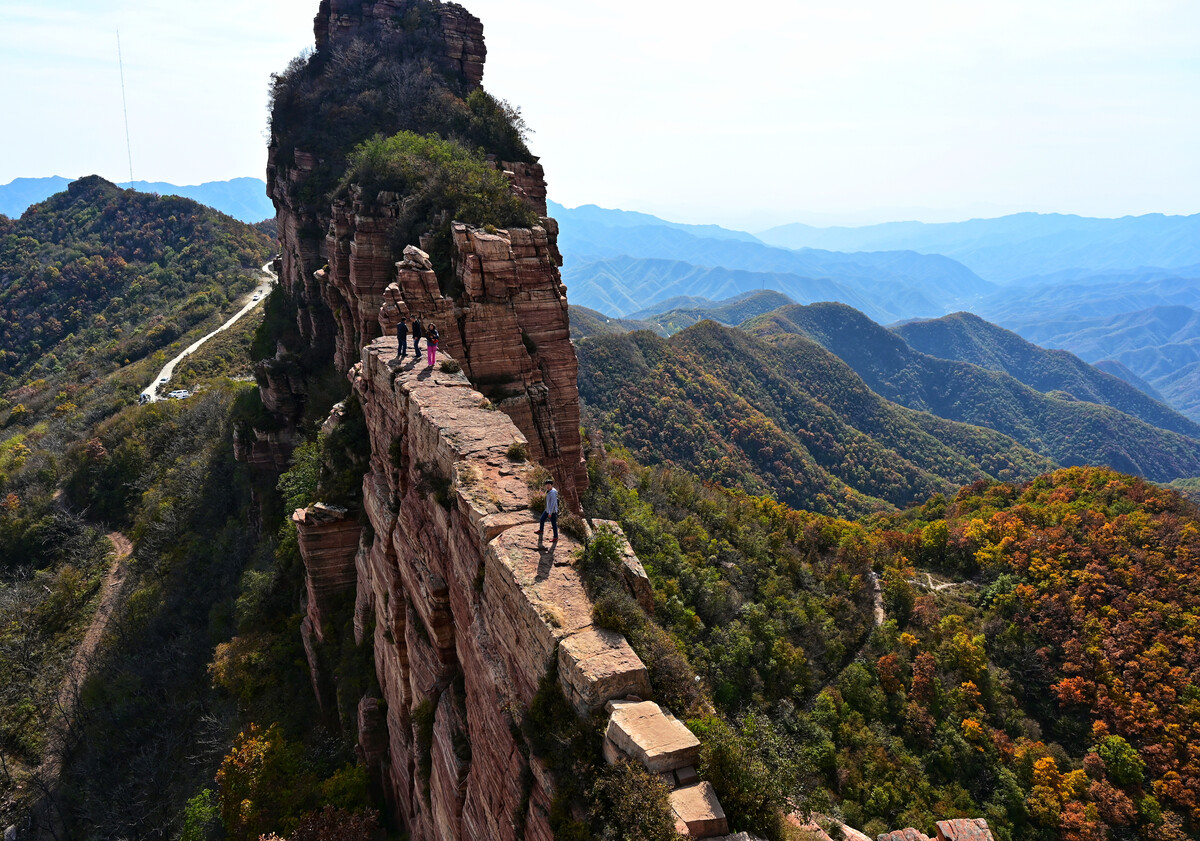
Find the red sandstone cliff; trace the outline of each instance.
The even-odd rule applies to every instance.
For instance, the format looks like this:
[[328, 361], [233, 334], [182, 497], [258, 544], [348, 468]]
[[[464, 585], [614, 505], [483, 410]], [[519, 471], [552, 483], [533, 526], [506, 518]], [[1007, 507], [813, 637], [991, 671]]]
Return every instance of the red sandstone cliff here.
[[[515, 192], [543, 217], [540, 227], [487, 234], [460, 226], [454, 230], [453, 277], [437, 279], [427, 265], [406, 260], [405, 243], [393, 243], [394, 220], [405, 197], [394, 193], [356, 194], [352, 200], [327, 206], [307, 204], [303, 187], [322, 163], [307, 152], [272, 144], [268, 162], [268, 192], [276, 205], [281, 250], [279, 270], [281, 286], [295, 304], [300, 341], [316, 358], [332, 357], [341, 372], [356, 363], [361, 348], [380, 335], [379, 310], [388, 284], [398, 283], [409, 314], [438, 324], [444, 349], [461, 362], [473, 384], [510, 416], [528, 439], [532, 457], [553, 471], [566, 502], [576, 508], [587, 479], [582, 461], [576, 384], [577, 364], [570, 341], [566, 297], [558, 270], [557, 225], [546, 214], [546, 187], [542, 167], [536, 163], [495, 163], [508, 176]], [[400, 28], [412, 0], [324, 0], [315, 22], [317, 49], [328, 50], [375, 27]], [[481, 82], [484, 55], [482, 24], [456, 4], [433, 4], [441, 27], [446, 62], [474, 88]], [[286, 353], [259, 365], [258, 378], [268, 408], [294, 423], [306, 396], [284, 372]]]
[[[533, 229], [480, 230], [456, 223], [451, 227], [451, 277], [438, 277], [418, 243], [396, 243], [393, 230], [406, 196], [350, 189], [350, 199], [325, 205], [310, 198], [325, 164], [309, 153], [275, 143], [269, 153], [268, 190], [278, 208], [280, 285], [295, 309], [298, 338], [256, 369], [264, 407], [287, 431], [296, 425], [308, 399], [302, 359], [331, 360], [338, 372], [349, 373], [370, 437], [370, 462], [361, 488], [365, 529], [356, 513], [319, 504], [293, 513], [306, 572], [306, 615], [302, 630], [315, 693], [329, 713], [333, 705], [330, 677], [319, 670], [326, 628], [353, 593], [356, 642], [371, 646], [382, 697], [358, 700], [356, 722], [360, 754], [388, 799], [392, 814], [416, 841], [553, 838], [548, 821], [555, 781], [514, 734], [542, 679], [555, 664], [563, 694], [581, 716], [606, 709], [612, 714], [603, 749], [612, 761], [629, 757], [670, 778], [679, 827], [699, 838], [728, 831], [714, 792], [694, 772], [697, 742], [682, 724], [652, 702], [646, 668], [621, 635], [592, 626], [592, 604], [574, 567], [581, 546], [565, 533], [557, 544], [539, 547], [530, 481], [536, 461], [554, 474], [566, 506], [577, 510], [588, 479], [582, 456], [577, 378], [555, 221], [546, 217], [546, 184], [539, 164], [496, 162], [518, 195], [541, 216]], [[315, 25], [318, 51], [331, 51], [348, 39], [402, 26], [412, 8], [435, 12], [444, 46], [438, 60], [474, 87], [482, 80], [482, 26], [461, 7], [422, 0], [323, 0]], [[438, 325], [443, 356], [460, 364], [461, 373], [398, 358], [393, 331], [399, 314]], [[643, 569], [629, 550], [624, 563], [630, 590], [648, 610], [653, 604]], [[278, 463], [280, 453], [268, 450], [256, 456], [262, 464]]]

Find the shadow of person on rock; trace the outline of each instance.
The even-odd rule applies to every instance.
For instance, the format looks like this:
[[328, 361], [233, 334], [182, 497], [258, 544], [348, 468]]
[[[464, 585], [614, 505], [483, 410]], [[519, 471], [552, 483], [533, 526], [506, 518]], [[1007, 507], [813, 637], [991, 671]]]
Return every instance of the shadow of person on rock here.
[[539, 560], [535, 580], [543, 580], [547, 578], [555, 562], [555, 552], [557, 544], [544, 545], [540, 540], [538, 544], [539, 556]]

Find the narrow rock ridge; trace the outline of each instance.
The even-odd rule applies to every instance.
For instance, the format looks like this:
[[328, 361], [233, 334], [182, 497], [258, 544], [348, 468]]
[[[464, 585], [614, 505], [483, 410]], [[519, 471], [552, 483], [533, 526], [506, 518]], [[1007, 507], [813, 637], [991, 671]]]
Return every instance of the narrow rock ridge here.
[[[270, 430], [239, 431], [240, 453], [261, 468], [284, 468], [308, 397], [304, 371], [329, 360], [350, 379], [370, 436], [370, 466], [363, 478], [362, 513], [318, 505], [293, 513], [306, 572], [307, 602], [302, 634], [315, 692], [327, 717], [347, 708], [332, 677], [320, 669], [327, 627], [353, 613], [354, 640], [372, 650], [380, 697], [359, 698], [346, 726], [357, 728], [359, 752], [396, 818], [414, 841], [549, 841], [554, 781], [523, 743], [518, 724], [546, 675], [555, 667], [562, 693], [580, 716], [608, 710], [603, 751], [609, 761], [635, 760], [664, 778], [680, 833], [752, 841], [752, 835], [733, 835], [712, 787], [695, 773], [699, 743], [683, 724], [651, 700], [647, 670], [621, 635], [592, 625], [592, 605], [574, 565], [583, 546], [564, 533], [556, 544], [539, 546], [530, 483], [539, 463], [554, 475], [566, 508], [578, 514], [587, 482], [579, 425], [577, 372], [554, 220], [546, 217], [546, 182], [540, 164], [491, 161], [541, 219], [533, 229], [480, 230], [456, 223], [452, 229], [452, 276], [439, 279], [418, 243], [398, 251], [391, 235], [403, 196], [350, 190], [350, 199], [325, 206], [305, 198], [326, 173], [314, 154], [273, 143], [268, 154], [268, 192], [276, 206], [281, 251], [275, 267], [289, 307], [294, 307], [297, 338], [255, 368]], [[424, 0], [323, 0], [314, 24], [319, 54], [380, 30], [424, 27], [441, 35], [421, 42], [467, 91], [480, 85], [486, 52], [480, 22], [456, 4]], [[445, 368], [398, 353], [394, 329], [401, 315], [438, 325]], [[646, 571], [626, 544], [621, 572], [626, 587], [648, 613], [654, 606]], [[331, 432], [342, 413], [335, 408], [323, 430]]]
[[[372, 458], [363, 486], [364, 506], [371, 528], [352, 551], [341, 535], [339, 518], [313, 508], [295, 513], [310, 584], [306, 627], [314, 637], [322, 616], [322, 581], [344, 587], [347, 574], [354, 579], [356, 636], [372, 636], [382, 698], [359, 704], [361, 750], [414, 839], [516, 838], [512, 817], [525, 806], [525, 838], [552, 838], [547, 821], [553, 786], [537, 759], [526, 759], [513, 735], [517, 717], [528, 707], [549, 664], [557, 658], [563, 691], [582, 714], [617, 696], [650, 692], [645, 669], [622, 636], [593, 627], [591, 605], [573, 565], [581, 546], [569, 536], [539, 549], [528, 478], [534, 467], [508, 457], [511, 445], [525, 440], [521, 432], [460, 374], [448, 374], [414, 361], [396, 362], [396, 340], [383, 337], [365, 348], [351, 375], [370, 430]], [[528, 792], [521, 779], [533, 779]]]

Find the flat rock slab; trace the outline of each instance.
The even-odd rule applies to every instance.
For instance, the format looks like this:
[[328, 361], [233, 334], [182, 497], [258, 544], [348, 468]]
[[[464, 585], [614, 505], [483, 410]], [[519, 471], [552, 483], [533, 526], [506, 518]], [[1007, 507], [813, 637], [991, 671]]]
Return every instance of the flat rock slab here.
[[613, 710], [606, 733], [607, 738], [625, 753], [636, 760], [653, 773], [659, 773], [697, 764], [700, 742], [681, 722], [664, 714], [663, 710], [653, 701], [636, 702], [615, 702], [611, 704]]
[[974, 819], [958, 819], [937, 822], [937, 841], [995, 841], [986, 820], [979, 818]]
[[677, 818], [676, 830], [695, 838], [704, 838], [725, 835], [729, 832], [728, 822], [722, 807], [710, 782], [705, 781], [692, 786], [675, 789], [670, 795], [670, 805]]
[[560, 645], [558, 657], [560, 679], [566, 695], [578, 712], [585, 717], [604, 706], [607, 701], [632, 695], [644, 696], [650, 694], [650, 684], [646, 668], [621, 634], [614, 631], [593, 627], [564, 639]]

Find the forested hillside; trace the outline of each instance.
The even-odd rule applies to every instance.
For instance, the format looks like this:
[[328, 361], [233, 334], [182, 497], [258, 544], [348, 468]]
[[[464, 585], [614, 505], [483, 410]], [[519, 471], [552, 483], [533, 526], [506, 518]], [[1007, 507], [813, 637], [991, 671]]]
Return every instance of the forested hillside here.
[[25, 378], [45, 377], [70, 366], [107, 373], [166, 346], [196, 325], [223, 311], [234, 298], [252, 288], [272, 249], [270, 240], [253, 228], [189, 200], [123, 190], [95, 176], [73, 182], [67, 190], [32, 208], [19, 220], [0, 220], [0, 327], [6, 337], [0, 349], [0, 388], [10, 388]]
[[631, 449], [639, 459], [674, 464], [719, 483], [757, 493], [772, 492], [784, 503], [827, 513], [858, 514], [888, 506], [902, 506], [982, 477], [1029, 478], [1053, 464], [1001, 434], [905, 409], [876, 396], [844, 363], [812, 341], [797, 335], [772, 345], [742, 331], [704, 321], [667, 340], [645, 333], [598, 337], [579, 344], [581, 398], [604, 432]]
[[[898, 515], [852, 523], [788, 509], [770, 500], [723, 491], [674, 471], [642, 469], [620, 450], [592, 457], [591, 509], [620, 521], [655, 583], [655, 615], [680, 646], [738, 732], [706, 740], [708, 770], [740, 762], [769, 776], [737, 775], [727, 782], [739, 808], [770, 802], [781, 781], [797, 803], [824, 811], [836, 809], [870, 836], [905, 825], [931, 832], [934, 819], [984, 816], [999, 841], [1108, 838], [1183, 841], [1199, 829], [1197, 646], [1189, 631], [1200, 605], [1193, 582], [1200, 573], [1197, 510], [1170, 492], [1104, 469], [1065, 469], [1023, 485], [981, 482]], [[871, 569], [883, 576], [884, 623], [871, 630], [864, 584]]]
[[995, 429], [1063, 465], [1105, 465], [1160, 481], [1200, 475], [1200, 441], [1152, 425], [1110, 407], [1082, 401], [1065, 392], [1040, 393], [1003, 372], [989, 370], [967, 363], [936, 358], [914, 350], [899, 336], [843, 304], [786, 307], [748, 323], [746, 329], [769, 342], [799, 334], [819, 342], [849, 365], [874, 392], [899, 404], [949, 419]]
[[1004, 372], [1040, 392], [1064, 391], [1077, 399], [1110, 406], [1160, 428], [1174, 431], [1193, 438], [1200, 438], [1200, 425], [1178, 413], [1128, 383], [1100, 371], [1073, 354], [1062, 350], [1048, 350], [1028, 342], [1020, 336], [969, 313], [956, 313], [936, 320], [910, 322], [892, 328], [915, 350], [941, 358], [961, 361]]

